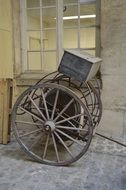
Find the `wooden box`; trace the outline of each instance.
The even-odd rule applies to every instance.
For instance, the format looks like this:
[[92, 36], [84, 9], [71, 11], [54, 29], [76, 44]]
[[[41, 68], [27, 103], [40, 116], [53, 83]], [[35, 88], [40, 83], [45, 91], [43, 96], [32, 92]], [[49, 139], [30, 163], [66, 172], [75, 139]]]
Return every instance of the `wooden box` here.
[[86, 54], [88, 53], [83, 54], [78, 51], [72, 51], [65, 50], [58, 69], [59, 72], [71, 78], [80, 82], [88, 81], [89, 80], [95, 76], [98, 70], [102, 60], [101, 59], [101, 58], [96, 57], [92, 55]]
[[10, 116], [12, 100], [12, 83], [11, 79], [0, 79], [0, 143], [3, 144], [7, 144], [9, 142], [10, 138]]

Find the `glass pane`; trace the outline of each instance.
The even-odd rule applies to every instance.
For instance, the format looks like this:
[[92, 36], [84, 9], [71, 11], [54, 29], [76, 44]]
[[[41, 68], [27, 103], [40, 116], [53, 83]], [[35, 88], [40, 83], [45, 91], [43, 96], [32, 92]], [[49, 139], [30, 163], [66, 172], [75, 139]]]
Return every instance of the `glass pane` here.
[[40, 52], [28, 52], [28, 59], [27, 57], [28, 61], [28, 70], [41, 70], [41, 61]]
[[28, 30], [40, 30], [40, 9], [37, 9], [33, 10], [27, 10], [27, 24]]
[[84, 18], [86, 19], [81, 19], [80, 24], [81, 22], [80, 26], [82, 27], [89, 26], [94, 26], [96, 24], [95, 19], [96, 18]]
[[45, 52], [43, 53], [44, 61], [44, 65], [43, 63], [42, 68], [44, 71], [51, 72], [57, 70], [56, 56], [56, 52]]
[[43, 17], [42, 15], [43, 21], [43, 27], [46, 28], [56, 28], [56, 8], [44, 8], [42, 9], [42, 13]]
[[46, 50], [55, 50], [56, 48], [56, 30], [47, 30], [43, 32], [44, 37], [43, 40], [43, 49]]
[[89, 3], [93, 3], [97, 1], [95, 0], [79, 0], [80, 4], [82, 4], [87, 3], [85, 4]]
[[81, 48], [95, 48], [95, 30], [97, 29], [93, 28], [83, 28], [82, 30], [81, 28], [80, 35], [80, 44]]
[[63, 0], [64, 5], [65, 4], [78, 3], [78, 0]]
[[96, 5], [94, 4], [84, 5], [86, 4], [81, 4], [80, 9], [80, 21], [81, 27], [87, 25], [95, 25], [96, 17]]
[[91, 55], [94, 55], [95, 57], [95, 50], [85, 50], [80, 52], [83, 53], [81, 54], [87, 53]]
[[40, 0], [27, 0], [27, 8], [38, 7], [40, 7]]
[[42, 6], [55, 6], [56, 4], [56, 0], [42, 0]]
[[63, 21], [64, 27], [77, 27], [78, 23], [78, 7], [73, 5], [74, 6], [70, 6], [66, 7], [66, 9], [63, 14]]
[[28, 43], [28, 48], [26, 49], [31, 50], [40, 50], [41, 44], [40, 36], [40, 32], [35, 31], [31, 31], [27, 33], [27, 38], [28, 42], [27, 45]]
[[77, 48], [78, 46], [78, 33], [77, 29], [64, 29], [64, 41], [63, 39], [64, 44], [64, 48], [72, 48], [70, 49], [74, 48]]

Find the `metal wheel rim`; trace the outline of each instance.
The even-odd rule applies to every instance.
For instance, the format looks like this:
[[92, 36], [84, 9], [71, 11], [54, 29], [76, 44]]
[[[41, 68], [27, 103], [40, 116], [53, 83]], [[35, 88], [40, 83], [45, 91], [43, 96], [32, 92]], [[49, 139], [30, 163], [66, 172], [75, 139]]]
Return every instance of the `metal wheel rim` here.
[[91, 89], [92, 89], [95, 99], [95, 107], [94, 105], [95, 109], [93, 111], [91, 115], [92, 115], [93, 119], [94, 127], [97, 127], [100, 122], [102, 115], [102, 107], [101, 96], [100, 98], [99, 94], [96, 89], [93, 85], [91, 81], [89, 81], [88, 84]]

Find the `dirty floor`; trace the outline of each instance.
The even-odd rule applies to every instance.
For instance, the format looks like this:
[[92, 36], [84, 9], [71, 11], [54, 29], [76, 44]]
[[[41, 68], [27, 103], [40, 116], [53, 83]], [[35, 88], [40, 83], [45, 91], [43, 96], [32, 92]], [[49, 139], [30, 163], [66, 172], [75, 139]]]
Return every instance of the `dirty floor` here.
[[45, 165], [31, 161], [22, 151], [19, 146], [13, 138], [12, 142], [7, 145], [0, 145], [0, 190], [126, 190], [126, 148], [119, 145], [97, 136], [95, 136], [92, 141], [91, 145], [86, 155], [85, 155], [79, 160], [72, 165], [68, 167], [57, 167]]

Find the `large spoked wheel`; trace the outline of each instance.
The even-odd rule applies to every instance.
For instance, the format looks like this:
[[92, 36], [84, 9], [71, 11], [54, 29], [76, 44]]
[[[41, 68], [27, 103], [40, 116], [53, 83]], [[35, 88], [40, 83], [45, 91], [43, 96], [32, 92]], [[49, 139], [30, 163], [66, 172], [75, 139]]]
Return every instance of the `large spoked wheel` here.
[[[65, 87], [60, 85], [49, 83], [36, 85], [27, 89], [17, 100], [13, 108], [12, 115], [12, 125], [14, 129], [14, 133], [18, 142], [25, 152], [32, 158], [37, 161], [45, 164], [54, 165], [60, 165], [58, 166], [68, 165], [74, 162], [84, 155], [88, 148], [90, 144], [92, 138], [93, 128], [92, 120], [90, 114], [87, 109], [83, 103], [72, 91]], [[71, 146], [68, 145], [68, 141], [72, 142]], [[21, 111], [25, 114], [17, 114]]]

